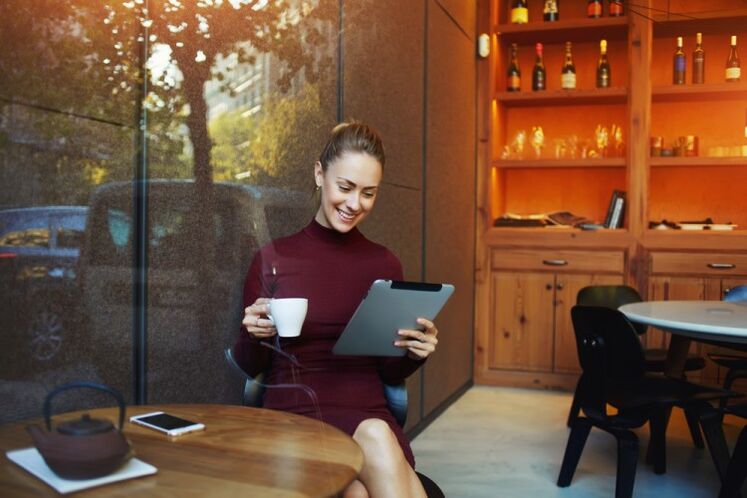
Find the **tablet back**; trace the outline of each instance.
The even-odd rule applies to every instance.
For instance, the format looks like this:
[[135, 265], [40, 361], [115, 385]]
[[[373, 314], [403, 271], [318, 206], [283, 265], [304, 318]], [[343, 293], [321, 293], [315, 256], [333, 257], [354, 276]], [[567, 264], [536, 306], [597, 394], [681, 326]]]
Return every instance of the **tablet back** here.
[[333, 348], [333, 353], [343, 355], [386, 356], [403, 356], [407, 351], [392, 344], [401, 337], [397, 333], [397, 329], [423, 329], [416, 322], [418, 316], [433, 320], [454, 291], [454, 287], [449, 284], [435, 284], [381, 280], [375, 280]]

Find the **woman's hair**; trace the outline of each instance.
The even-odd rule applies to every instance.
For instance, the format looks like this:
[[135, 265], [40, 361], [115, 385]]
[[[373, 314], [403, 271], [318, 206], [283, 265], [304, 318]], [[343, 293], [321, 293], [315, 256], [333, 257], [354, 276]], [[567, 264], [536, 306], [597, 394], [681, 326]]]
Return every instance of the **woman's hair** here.
[[365, 153], [373, 157], [380, 163], [383, 169], [385, 162], [385, 152], [381, 138], [377, 131], [371, 127], [363, 123], [353, 121], [341, 123], [334, 127], [326, 144], [319, 158], [323, 170], [326, 171], [330, 163], [338, 159], [347, 152], [361, 153]]

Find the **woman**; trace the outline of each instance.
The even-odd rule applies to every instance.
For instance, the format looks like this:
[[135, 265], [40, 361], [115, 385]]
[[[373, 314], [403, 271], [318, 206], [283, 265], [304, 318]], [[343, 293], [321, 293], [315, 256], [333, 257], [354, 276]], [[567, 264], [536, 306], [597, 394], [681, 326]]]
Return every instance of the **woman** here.
[[[404, 357], [391, 358], [338, 356], [331, 353], [331, 349], [373, 281], [377, 279], [403, 280], [401, 263], [388, 249], [365, 238], [356, 226], [373, 210], [386, 160], [381, 139], [373, 129], [362, 123], [344, 123], [335, 127], [314, 169], [316, 188], [320, 195], [320, 204], [314, 219], [301, 232], [274, 241], [259, 251], [249, 269], [244, 288], [245, 315], [242, 324], [245, 329], [235, 347], [236, 358], [251, 376], [267, 370], [267, 384], [303, 384], [315, 393], [318, 404], [300, 389], [267, 389], [264, 400], [265, 407], [316, 417], [352, 435], [363, 451], [365, 462], [358, 479], [345, 490], [344, 497], [424, 497], [425, 493], [414, 471], [414, 459], [408, 441], [386, 405], [382, 383], [397, 384], [415, 371], [437, 347], [437, 328], [427, 319], [417, 319], [423, 330], [399, 330], [400, 339], [394, 343], [408, 352]], [[279, 347], [288, 356], [261, 345], [262, 341], [272, 342], [277, 331], [267, 316], [270, 297], [305, 297], [309, 299], [307, 316], [300, 337], [280, 340]]]

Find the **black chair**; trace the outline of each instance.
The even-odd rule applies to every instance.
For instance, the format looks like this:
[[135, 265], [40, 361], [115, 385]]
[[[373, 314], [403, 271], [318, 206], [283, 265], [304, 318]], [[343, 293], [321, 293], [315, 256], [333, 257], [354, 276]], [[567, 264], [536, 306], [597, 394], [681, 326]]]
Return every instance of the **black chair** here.
[[[244, 406], [262, 407], [263, 397], [265, 389], [264, 378], [264, 372], [253, 378], [241, 368], [235, 359], [232, 348], [228, 347], [224, 351], [225, 358], [234, 371], [240, 374], [245, 381], [242, 399]], [[398, 424], [403, 428], [406, 422], [408, 407], [408, 394], [406, 386], [403, 381], [401, 384], [393, 385], [384, 384], [384, 394], [389, 408]], [[426, 475], [415, 471], [425, 491], [428, 498], [445, 498], [445, 495], [438, 485]]]
[[722, 484], [718, 498], [738, 498], [747, 494], [747, 483], [747, 426], [743, 427], [736, 441], [733, 452], [730, 456], [722, 425], [723, 413], [729, 413], [747, 419], [747, 404], [739, 404], [716, 409], [711, 408], [705, 409], [701, 416], [701, 422], [708, 446]]
[[[643, 301], [640, 295], [634, 288], [624, 285], [595, 285], [582, 288], [577, 295], [576, 305], [601, 306], [616, 309], [623, 305]], [[646, 348], [644, 352], [645, 371], [650, 372], [663, 373], [666, 365], [667, 350], [662, 348]], [[703, 440], [699, 429], [698, 418], [695, 414], [686, 411], [685, 415], [694, 445], [699, 448], [703, 448]], [[683, 370], [692, 371], [703, 369], [705, 365], [705, 358], [689, 352]], [[568, 417], [567, 424], [570, 428], [573, 419], [578, 416], [579, 408], [575, 393]], [[633, 323], [633, 328], [640, 337], [647, 332], [647, 326], [643, 324]]]
[[[604, 307], [576, 305], [571, 311], [579, 359], [583, 371], [576, 392], [582, 413], [572, 421], [571, 429], [557, 484], [561, 487], [569, 486], [591, 428], [597, 427], [613, 435], [617, 440], [617, 475], [615, 497], [632, 497], [638, 454], [638, 438], [632, 430], [649, 422], [651, 432], [650, 449], [656, 474], [666, 473], [666, 449], [665, 434], [669, 411], [674, 405], [694, 409], [698, 414], [708, 402], [731, 394], [721, 389], [704, 386], [646, 371], [643, 349], [634, 327], [620, 311]], [[614, 414], [607, 413], [608, 404], [618, 411]]]
[[[708, 354], [709, 359], [727, 370], [723, 384], [724, 389], [730, 389], [734, 381], [741, 378], [747, 378], [747, 356], [743, 355], [718, 352], [713, 352]], [[731, 302], [743, 302], [747, 301], [747, 285], [739, 285], [728, 290], [725, 295], [723, 300]], [[726, 403], [723, 401], [722, 406]]]

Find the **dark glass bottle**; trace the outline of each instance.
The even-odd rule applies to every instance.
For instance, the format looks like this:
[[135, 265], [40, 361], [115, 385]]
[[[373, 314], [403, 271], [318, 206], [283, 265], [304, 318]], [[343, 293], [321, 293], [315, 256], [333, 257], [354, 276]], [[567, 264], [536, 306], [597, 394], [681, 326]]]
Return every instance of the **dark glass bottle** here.
[[565, 58], [561, 73], [561, 88], [566, 89], [576, 89], [576, 72], [572, 57], [571, 49], [572, 47], [571, 42], [566, 42], [565, 53]]
[[521, 74], [518, 61], [517, 51], [518, 49], [515, 43], [511, 45], [511, 53], [510, 60], [507, 71], [506, 89], [510, 92], [516, 92], [520, 91], [521, 81]]
[[557, 21], [559, 20], [559, 0], [545, 0], [543, 10], [543, 20], [548, 22]]
[[587, 16], [590, 18], [598, 18], [602, 17], [603, 5], [602, 0], [588, 0], [587, 9]]
[[677, 47], [673, 57], [673, 84], [686, 84], [686, 56], [682, 48], [683, 46], [683, 37], [677, 37]]
[[739, 82], [741, 77], [741, 67], [737, 52], [737, 37], [734, 35], [731, 36], [731, 46], [726, 65], [726, 82]]
[[524, 24], [528, 23], [528, 13], [527, 0], [513, 0], [511, 5], [510, 18], [510, 22], [516, 24]]
[[622, 0], [610, 0], [609, 4], [608, 13], [609, 11], [609, 16], [614, 17], [624, 16], [624, 9]]
[[536, 43], [536, 59], [532, 74], [532, 91], [541, 91], [546, 89], [546, 72], [543, 60], [543, 47], [542, 43]]
[[596, 86], [599, 88], [609, 88], [611, 85], [611, 71], [607, 55], [607, 41], [603, 39], [600, 42], [600, 55], [597, 67], [596, 76]]
[[693, 68], [692, 83], [696, 84], [700, 84], [704, 83], [705, 61], [705, 53], [702, 46], [702, 33], [696, 33], [696, 46], [693, 52]]

